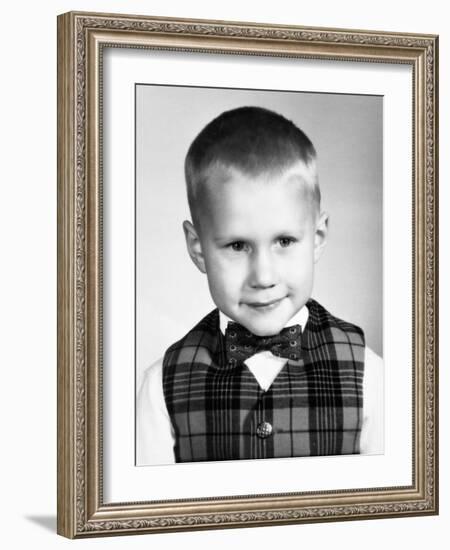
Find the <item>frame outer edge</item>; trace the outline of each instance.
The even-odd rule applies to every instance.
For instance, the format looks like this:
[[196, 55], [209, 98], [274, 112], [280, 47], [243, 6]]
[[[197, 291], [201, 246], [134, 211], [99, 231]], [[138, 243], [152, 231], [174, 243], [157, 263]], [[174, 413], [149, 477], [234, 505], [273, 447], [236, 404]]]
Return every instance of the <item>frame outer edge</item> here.
[[[413, 51], [410, 59], [421, 54], [430, 62], [416, 65], [422, 80], [416, 87], [420, 101], [416, 124], [421, 162], [416, 165], [420, 191], [418, 237], [415, 248], [422, 260], [417, 274], [422, 296], [420, 311], [419, 352], [428, 371], [420, 374], [426, 381], [418, 395], [421, 402], [417, 422], [421, 454], [417, 479], [420, 483], [420, 502], [403, 503], [398, 501], [370, 505], [366, 508], [361, 504], [306, 510], [279, 511], [257, 511], [176, 515], [153, 518], [138, 515], [133, 518], [124, 517], [121, 509], [117, 517], [95, 518], [101, 499], [99, 452], [101, 429], [96, 411], [98, 406], [99, 342], [96, 338], [101, 292], [96, 290], [99, 281], [97, 271], [99, 228], [97, 187], [91, 185], [98, 181], [96, 123], [92, 127], [91, 114], [98, 114], [92, 90], [96, 74], [86, 39], [89, 31], [104, 30], [101, 22], [94, 19], [105, 14], [84, 13], [72, 12], [58, 16], [58, 513], [57, 532], [68, 538], [124, 534], [296, 523], [436, 514], [438, 509], [437, 476], [438, 453], [437, 438], [437, 326], [438, 289], [437, 262], [437, 191], [438, 37], [412, 36], [405, 45], [405, 34], [392, 36], [387, 48], [396, 48], [399, 57]], [[196, 25], [185, 26], [183, 20], [172, 20], [162, 34], [174, 36], [188, 32], [191, 41], [199, 34], [202, 39], [214, 21], [185, 20]], [[237, 22], [229, 22], [224, 27], [233, 27], [233, 33], [228, 34], [218, 27], [217, 36], [226, 41], [237, 33], [239, 39], [262, 39], [276, 25], [243, 24], [253, 30], [236, 28]], [[364, 31], [367, 35], [367, 60], [380, 60], [385, 38], [376, 33]], [[355, 48], [362, 46], [354, 40], [356, 31], [340, 30], [337, 42], [350, 43]], [[117, 15], [107, 30], [120, 33], [124, 16]], [[297, 28], [287, 28], [280, 41], [298, 40]], [[138, 17], [131, 30], [136, 33], [138, 20], [157, 21], [161, 26], [166, 18]], [[334, 40], [329, 35], [332, 29], [322, 29], [322, 47]], [[426, 400], [430, 391], [435, 397], [433, 401]], [[157, 26], [145, 30], [153, 34]], [[87, 62], [92, 71], [84, 71]], [[276, 29], [271, 41], [280, 31]]]
[[388, 37], [396, 38], [400, 35], [411, 40], [435, 39], [437, 35], [429, 33], [424, 33], [393, 31], [386, 31], [378, 29], [369, 29], [313, 26], [281, 23], [263, 22], [221, 19], [209, 19], [186, 17], [181, 17], [158, 15], [160, 16], [111, 12], [94, 12], [83, 10], [74, 10], [69, 12], [71, 15], [90, 20], [99, 19], [105, 19], [117, 21], [131, 25], [137, 22], [152, 22], [160, 25], [169, 24], [190, 26], [188, 25], [197, 26], [203, 25], [221, 27], [246, 27], [247, 29], [285, 31], [305, 31], [317, 33], [326, 32], [342, 35], [355, 34], [363, 34], [369, 36], [374, 36], [381, 35]]
[[75, 118], [74, 113], [74, 89], [71, 80], [74, 64], [73, 43], [73, 19], [69, 13], [57, 17], [57, 43], [58, 47], [57, 66], [57, 89], [58, 93], [57, 116], [57, 140], [58, 144], [57, 183], [58, 206], [57, 211], [57, 248], [58, 252], [57, 269], [57, 397], [58, 401], [57, 438], [57, 533], [69, 538], [74, 538], [76, 529], [75, 508], [75, 445], [74, 436], [75, 430], [74, 407], [76, 400], [74, 379], [75, 375], [74, 338], [74, 320], [72, 316], [74, 309], [74, 267], [73, 263], [74, 249], [74, 200], [75, 178], [73, 168], [74, 152], [76, 145], [74, 137]]
[[433, 37], [433, 115], [432, 135], [433, 147], [432, 167], [434, 171], [433, 186], [434, 208], [432, 214], [434, 221], [434, 230], [433, 251], [434, 255], [433, 272], [433, 280], [434, 286], [433, 301], [434, 311], [432, 332], [433, 330], [433, 355], [434, 375], [433, 384], [434, 406], [432, 411], [434, 422], [433, 440], [434, 446], [433, 464], [434, 484], [434, 513], [439, 516], [439, 402], [439, 35]]
[[[439, 311], [439, 273], [438, 269], [439, 265], [439, 206], [439, 92], [439, 37], [435, 36], [435, 77], [434, 81], [435, 87], [435, 132], [434, 136], [435, 150], [434, 162], [435, 172], [435, 225], [436, 229], [435, 236], [435, 264], [436, 268], [435, 277], [435, 302], [437, 311]], [[435, 355], [435, 361], [436, 367], [434, 391], [435, 393], [435, 407], [434, 411], [435, 417], [435, 489], [436, 500], [435, 504], [436, 514], [439, 514], [439, 494], [440, 489], [439, 466], [439, 315], [435, 315], [435, 332], [436, 336]]]

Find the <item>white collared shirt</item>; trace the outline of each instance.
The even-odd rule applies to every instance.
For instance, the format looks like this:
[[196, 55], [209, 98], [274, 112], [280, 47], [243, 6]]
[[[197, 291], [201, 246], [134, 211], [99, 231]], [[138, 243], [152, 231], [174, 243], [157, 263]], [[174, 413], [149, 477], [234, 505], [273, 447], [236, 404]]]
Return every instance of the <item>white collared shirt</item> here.
[[[138, 396], [137, 407], [137, 428], [136, 432], [137, 458], [137, 465], [164, 464], [170, 464], [175, 463], [174, 450], [175, 438], [169, 414], [165, 402], [162, 381], [162, 372], [163, 358], [160, 358], [146, 370]], [[384, 433], [383, 396], [384, 383], [382, 359], [366, 346], [363, 391], [363, 418], [360, 442], [360, 454], [382, 454]], [[254, 376], [263, 391], [267, 391], [285, 364], [287, 360], [281, 357], [276, 357], [269, 351], [263, 351], [248, 358], [245, 363]], [[310, 312], [305, 305], [294, 317], [289, 320], [288, 325], [298, 325], [305, 327]], [[220, 328], [224, 335], [229, 319], [221, 312], [219, 312]]]

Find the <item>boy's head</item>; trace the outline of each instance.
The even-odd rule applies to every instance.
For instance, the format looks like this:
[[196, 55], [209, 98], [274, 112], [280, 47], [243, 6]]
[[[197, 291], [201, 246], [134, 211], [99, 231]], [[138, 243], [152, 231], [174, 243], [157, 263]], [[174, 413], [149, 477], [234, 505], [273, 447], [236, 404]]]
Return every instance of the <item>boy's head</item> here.
[[196, 266], [207, 275], [212, 298], [221, 311], [257, 335], [277, 334], [311, 296], [314, 266], [325, 243], [327, 231], [327, 216], [320, 213], [320, 194], [317, 178], [315, 149], [306, 135], [290, 121], [278, 114], [258, 107], [244, 107], [223, 113], [204, 128], [190, 146], [185, 163], [185, 170], [189, 203], [193, 224], [187, 221], [183, 224], [189, 253]]
[[188, 151], [185, 162], [185, 174], [189, 206], [194, 224], [198, 229], [201, 224], [202, 211], [205, 207], [206, 191], [228, 177], [231, 171], [237, 171], [248, 176], [256, 177], [265, 174], [277, 174], [295, 164], [301, 165], [303, 170], [303, 182], [309, 190], [316, 209], [320, 210], [320, 191], [318, 183], [316, 165], [316, 152], [310, 140], [294, 123], [275, 112], [259, 107], [243, 107], [224, 112], [205, 126], [192, 143]]

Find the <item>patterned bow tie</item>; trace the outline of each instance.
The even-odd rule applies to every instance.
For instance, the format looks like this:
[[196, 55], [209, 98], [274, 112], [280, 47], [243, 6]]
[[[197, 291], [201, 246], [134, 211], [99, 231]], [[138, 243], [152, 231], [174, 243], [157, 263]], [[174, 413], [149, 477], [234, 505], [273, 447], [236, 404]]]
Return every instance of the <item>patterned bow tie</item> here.
[[228, 323], [225, 335], [225, 341], [227, 356], [229, 363], [234, 365], [243, 362], [256, 353], [263, 351], [270, 351], [274, 356], [295, 360], [300, 360], [301, 334], [301, 328], [298, 324], [285, 328], [277, 335], [265, 337], [256, 336], [240, 325], [236, 323]]

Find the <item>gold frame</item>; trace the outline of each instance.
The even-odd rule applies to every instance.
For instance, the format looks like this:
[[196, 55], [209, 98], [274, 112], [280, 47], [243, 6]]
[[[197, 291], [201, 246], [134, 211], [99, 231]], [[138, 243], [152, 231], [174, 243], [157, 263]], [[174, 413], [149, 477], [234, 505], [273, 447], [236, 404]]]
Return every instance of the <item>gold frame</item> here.
[[[58, 17], [58, 528], [58, 533], [71, 538], [92, 536], [235, 527], [438, 514], [437, 322], [438, 308], [437, 268], [438, 238], [437, 192], [438, 37], [429, 35], [296, 27], [277, 25], [70, 12]], [[413, 481], [412, 486], [291, 494], [140, 503], [103, 504], [102, 499], [102, 415], [102, 210], [101, 117], [99, 97], [102, 73], [102, 48], [106, 46], [227, 53], [410, 64], [413, 69], [413, 290], [413, 394], [414, 398]]]

